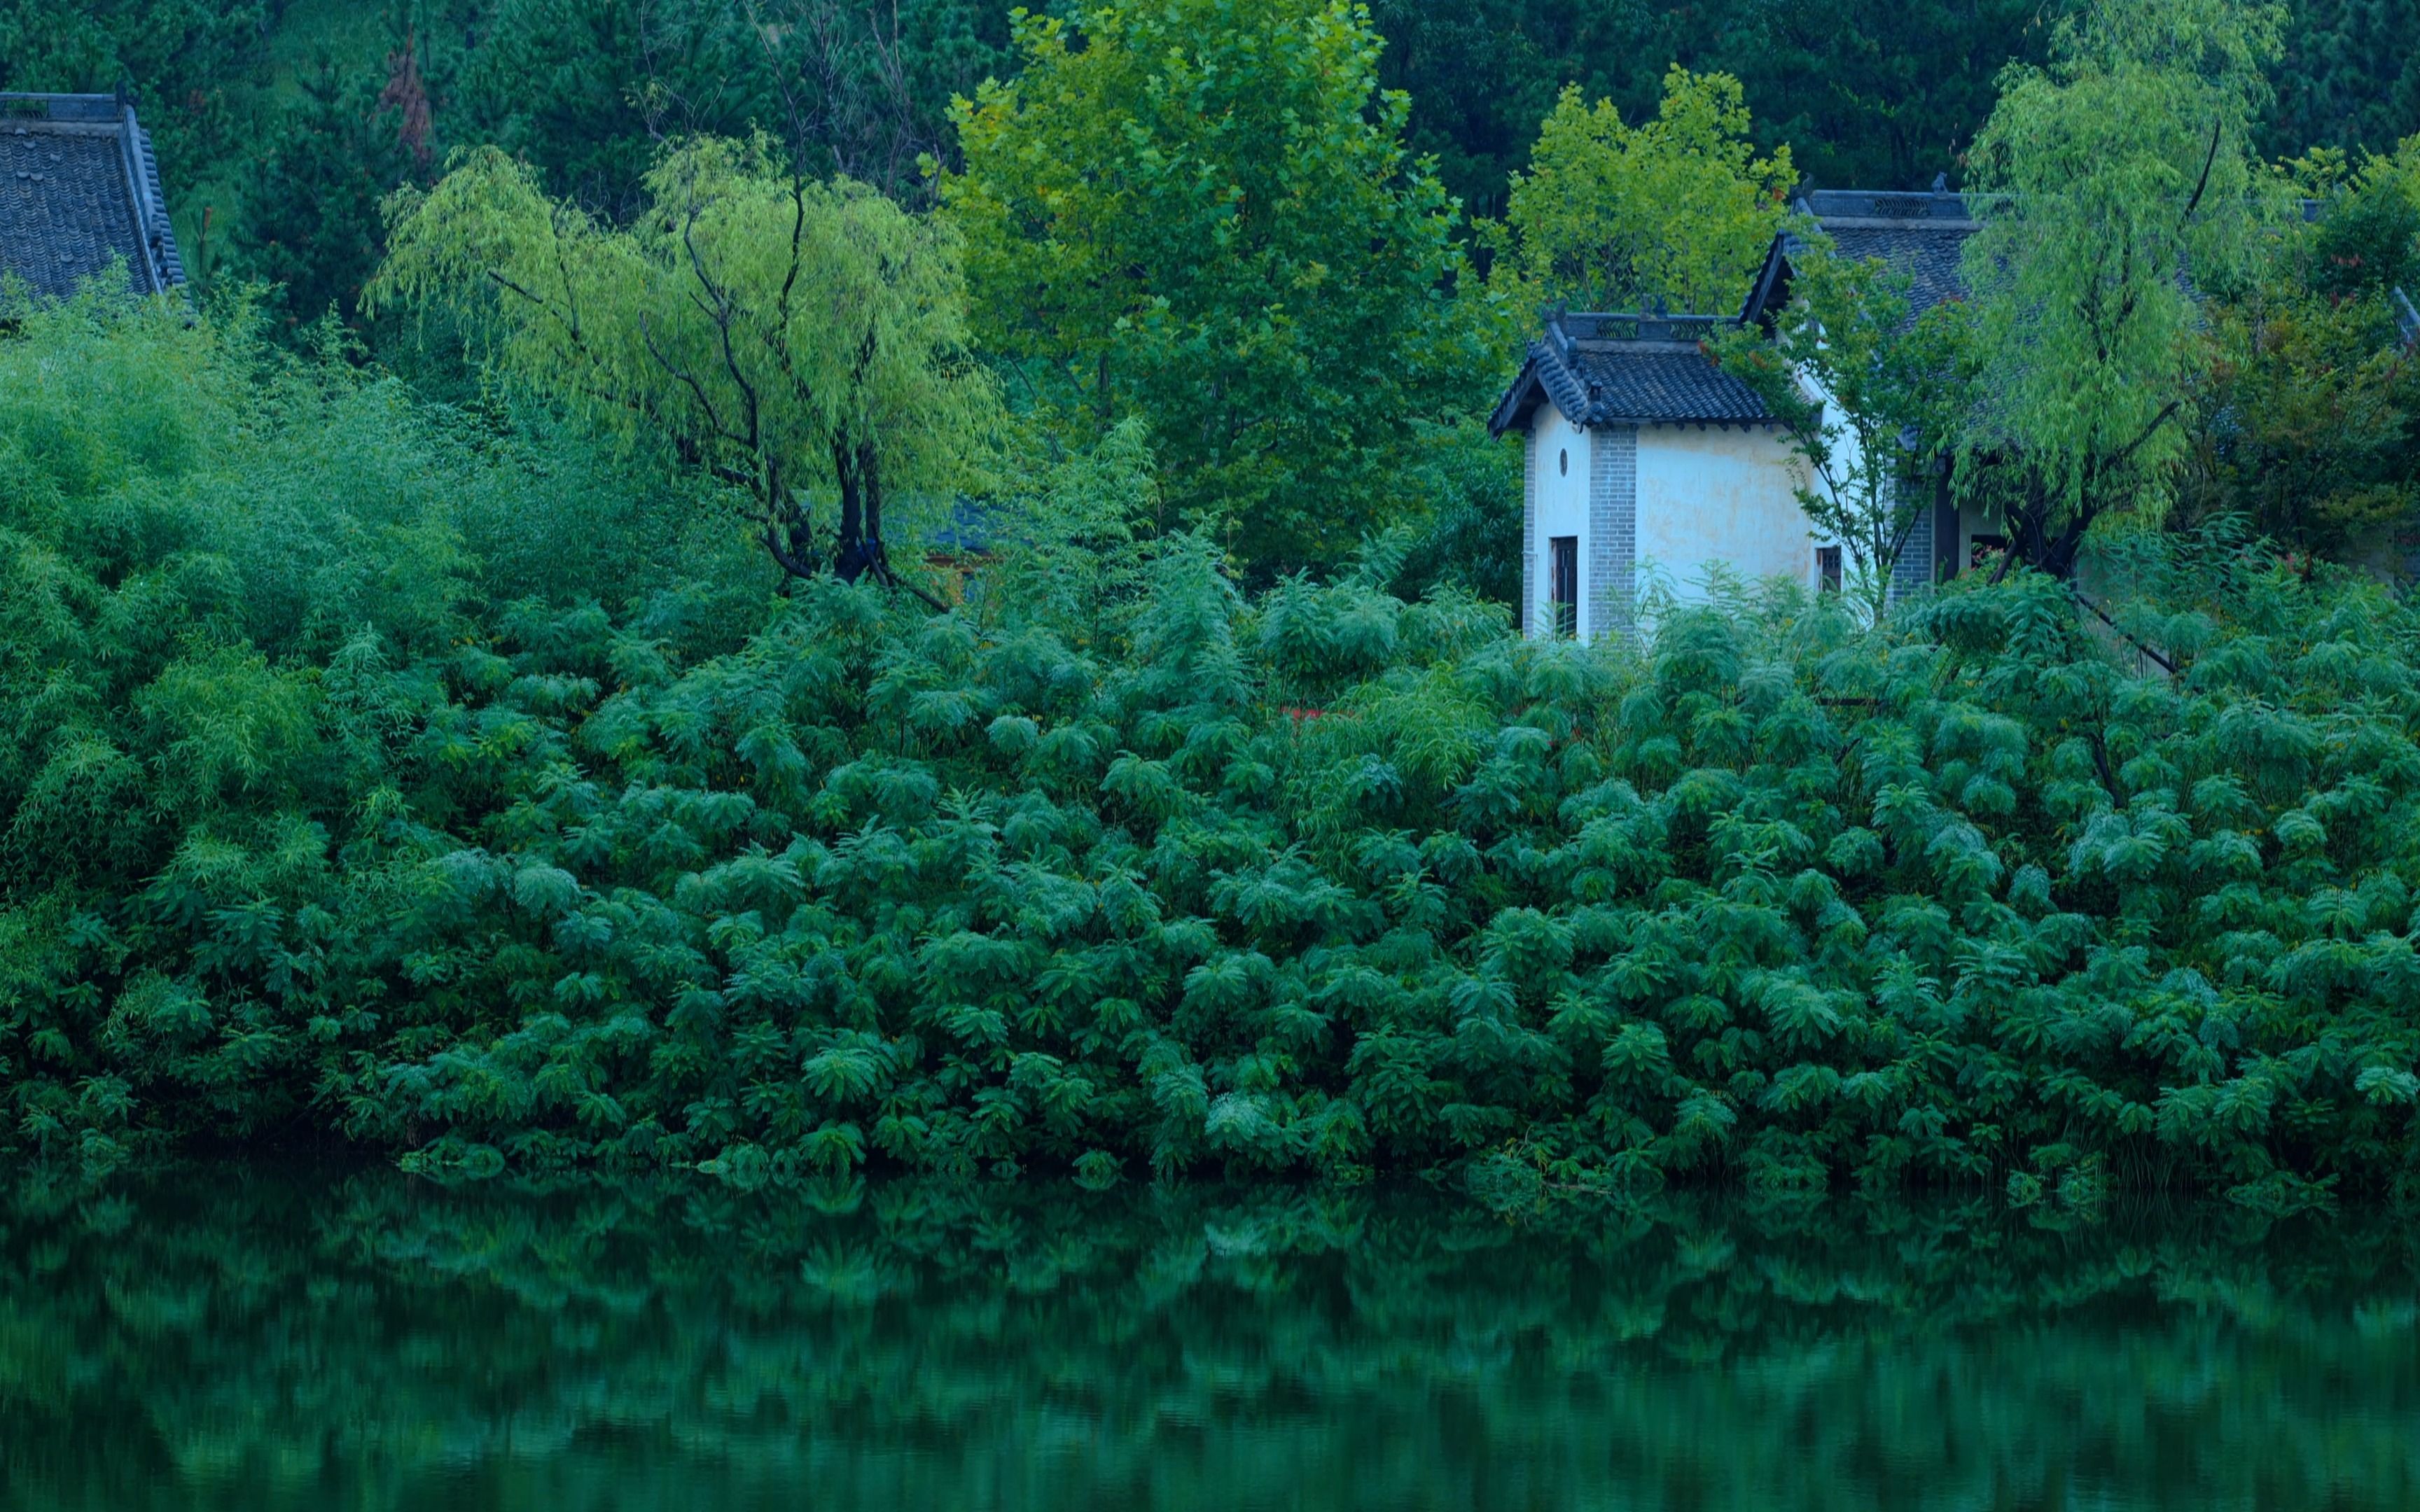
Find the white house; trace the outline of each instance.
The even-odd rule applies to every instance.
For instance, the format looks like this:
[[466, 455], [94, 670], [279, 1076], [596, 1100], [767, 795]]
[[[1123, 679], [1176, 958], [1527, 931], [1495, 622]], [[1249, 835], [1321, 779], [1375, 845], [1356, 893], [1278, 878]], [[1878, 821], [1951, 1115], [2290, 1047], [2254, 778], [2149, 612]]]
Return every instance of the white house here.
[[[1526, 437], [1522, 625], [1530, 636], [1592, 639], [1631, 626], [1642, 568], [1652, 563], [1685, 597], [1716, 563], [1745, 579], [1789, 578], [1818, 591], [1840, 582], [1840, 548], [1814, 535], [1796, 496], [1807, 468], [1754, 393], [1705, 353], [1715, 317], [1554, 313], [1492, 418], [1492, 431]], [[1959, 294], [1959, 255], [1976, 225], [1962, 196], [1938, 191], [1929, 194], [1819, 192], [1799, 201], [1848, 258], [1884, 257], [1911, 274], [1918, 311]], [[1894, 572], [1894, 594], [1921, 592], [1997, 543], [1987, 521], [1962, 512], [1950, 501], [1947, 477], [1906, 480], [1931, 492]], [[1735, 323], [1771, 326], [1789, 300], [1795, 239], [1777, 237]]]

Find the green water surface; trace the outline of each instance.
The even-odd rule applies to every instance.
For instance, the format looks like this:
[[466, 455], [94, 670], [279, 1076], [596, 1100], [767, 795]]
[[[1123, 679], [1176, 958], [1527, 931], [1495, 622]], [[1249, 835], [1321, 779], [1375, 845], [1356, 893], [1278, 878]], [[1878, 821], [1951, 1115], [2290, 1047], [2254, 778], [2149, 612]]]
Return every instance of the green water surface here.
[[858, 1188], [812, 1196], [692, 1185], [438, 1185], [387, 1173], [326, 1177], [205, 1168], [98, 1186], [25, 1182], [0, 1216], [0, 1506], [11, 1508], [656, 1509], [1188, 1508], [2420, 1508], [2420, 1271], [2406, 1226], [2382, 1212], [2263, 1221], [2222, 1207], [2023, 1214], [1991, 1199], [1882, 1207], [1844, 1199], [1778, 1209], [1682, 1199], [1507, 1217], [1429, 1191]]

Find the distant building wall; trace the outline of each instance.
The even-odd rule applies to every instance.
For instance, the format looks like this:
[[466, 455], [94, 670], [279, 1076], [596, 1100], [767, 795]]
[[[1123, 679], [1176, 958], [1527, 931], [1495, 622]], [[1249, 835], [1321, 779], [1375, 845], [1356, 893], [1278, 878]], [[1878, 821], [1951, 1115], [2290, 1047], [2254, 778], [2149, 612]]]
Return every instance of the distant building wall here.
[[1517, 626], [1524, 635], [1535, 633], [1537, 625], [1536, 607], [1539, 557], [1538, 512], [1540, 481], [1539, 467], [1540, 439], [1534, 426], [1524, 433], [1524, 478], [1520, 596], [1516, 606]]
[[1540, 406], [1533, 428], [1534, 508], [1524, 512], [1531, 517], [1525, 561], [1525, 628], [1532, 638], [1551, 635], [1554, 620], [1549, 605], [1552, 588], [1546, 565], [1551, 539], [1562, 536], [1577, 537], [1582, 576], [1577, 632], [1583, 640], [1595, 633], [1591, 622], [1588, 572], [1590, 562], [1590, 495], [1592, 436], [1573, 424], [1551, 404]]
[[1931, 495], [1931, 480], [1923, 478], [1893, 480], [1900, 503], [1914, 506], [1909, 529], [1893, 569], [1889, 588], [1890, 601], [1898, 603], [1924, 595], [1935, 585], [1938, 557], [1935, 537], [1939, 513]]
[[1804, 465], [1777, 430], [1766, 427], [1749, 429], [1652, 426], [1638, 430], [1637, 451], [1637, 556], [1670, 581], [1683, 598], [1702, 597], [1701, 579], [1716, 562], [1748, 581], [1776, 576], [1812, 587], [1814, 580], [1813, 536], [1795, 491]]

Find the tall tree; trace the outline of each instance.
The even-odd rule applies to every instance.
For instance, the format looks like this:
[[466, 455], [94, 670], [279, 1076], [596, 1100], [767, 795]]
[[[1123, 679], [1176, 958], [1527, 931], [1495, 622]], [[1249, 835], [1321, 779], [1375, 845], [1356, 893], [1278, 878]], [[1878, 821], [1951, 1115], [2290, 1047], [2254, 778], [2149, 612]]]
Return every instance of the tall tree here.
[[941, 198], [969, 239], [969, 270], [986, 342], [1024, 364], [1047, 408], [1089, 428], [1138, 414], [1149, 422], [1171, 501], [1191, 517], [1223, 523], [1233, 549], [1264, 571], [1336, 562], [1368, 532], [1411, 511], [1390, 482], [1419, 425], [1481, 404], [1506, 353], [1457, 307], [1456, 209], [1427, 165], [1409, 159], [1401, 137], [1408, 101], [1377, 86], [1378, 39], [1363, 8], [1343, 0], [1148, 0], [1016, 22], [1019, 77], [988, 84], [958, 112], [965, 170], [943, 179]]
[[1911, 275], [1878, 259], [1841, 259], [1818, 236], [1797, 259], [1792, 303], [1770, 338], [1753, 327], [1729, 332], [1718, 344], [1720, 360], [1756, 390], [1807, 467], [1807, 479], [1796, 493], [1818, 534], [1840, 545], [1847, 556], [1844, 588], [1871, 623], [1887, 612], [1893, 578], [1920, 512], [1932, 501], [1927, 469], [1944, 454], [1959, 417], [1954, 403], [1971, 344], [1964, 340], [1966, 309], [1956, 301], [1936, 306], [1918, 316], [1912, 311]]
[[2255, 159], [2250, 139], [2269, 89], [2261, 69], [2277, 53], [2277, 10], [2240, 0], [2094, 0], [2056, 27], [2048, 67], [2013, 66], [1972, 159], [1984, 224], [1964, 252], [1964, 274], [1978, 300], [1976, 337], [1983, 364], [1962, 444], [1963, 483], [2006, 517], [2012, 555], [2058, 577], [2071, 573], [2084, 534], [2105, 514], [2160, 515], [2184, 451], [2194, 380], [2206, 354], [2197, 337], [2199, 295], [2225, 288], [2250, 266], [2260, 228], [2273, 222], [2273, 181]]
[[272, 283], [289, 323], [307, 325], [334, 309], [341, 319], [352, 317], [363, 286], [377, 267], [385, 240], [380, 203], [419, 166], [396, 110], [380, 102], [379, 84], [365, 74], [342, 72], [332, 61], [326, 60], [300, 81], [300, 97], [281, 110], [277, 129], [247, 174], [243, 193], [247, 212], [238, 224], [235, 251], [242, 272]]
[[[993, 421], [995, 391], [967, 351], [959, 244], [946, 224], [908, 213], [862, 184], [811, 180], [782, 165], [766, 143], [698, 139], [665, 154], [647, 177], [648, 208], [627, 229], [614, 229], [542, 193], [529, 169], [492, 148], [476, 150], [427, 193], [400, 199], [388, 259], [371, 288], [372, 302], [452, 305], [486, 327], [499, 365], [613, 425], [657, 434], [752, 500], [763, 544], [787, 572], [894, 580], [883, 537], [885, 502], [903, 489], [945, 490], [955, 484]], [[813, 501], [819, 491], [835, 501], [833, 517], [818, 523]]]
[[2180, 512], [2190, 518], [2240, 514], [2274, 540], [2300, 550], [2345, 557], [2375, 552], [2412, 524], [2420, 504], [2420, 450], [2412, 445], [2420, 414], [2420, 365], [2411, 348], [2397, 289], [2420, 285], [2420, 138], [2394, 156], [2372, 156], [2355, 172], [2334, 151], [2302, 161], [2307, 189], [2322, 197], [2326, 214], [2315, 224], [2292, 223], [2276, 240], [2257, 277], [2210, 308], [2204, 339], [2211, 356], [2194, 405], [2199, 414], [2180, 490]]
[[1664, 98], [1654, 117], [1631, 127], [1608, 100], [1588, 104], [1576, 87], [1566, 88], [1542, 127], [1528, 171], [1513, 177], [1501, 270], [1528, 295], [1598, 309], [1639, 309], [1657, 302], [1678, 312], [1727, 312], [1735, 308], [1785, 217], [1785, 194], [1796, 177], [1787, 146], [1760, 158], [1749, 136], [1750, 120], [1738, 80], [1723, 75], [1694, 75], [1676, 65], [1666, 75]]

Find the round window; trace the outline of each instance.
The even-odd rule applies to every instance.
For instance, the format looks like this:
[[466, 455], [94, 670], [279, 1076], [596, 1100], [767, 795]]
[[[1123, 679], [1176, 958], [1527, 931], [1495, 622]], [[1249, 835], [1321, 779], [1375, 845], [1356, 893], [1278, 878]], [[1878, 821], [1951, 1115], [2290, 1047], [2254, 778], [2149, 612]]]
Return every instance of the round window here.
[[1568, 476], [1569, 467], [1569, 456], [1568, 450], [1564, 450], [1559, 453], [1559, 473]]

